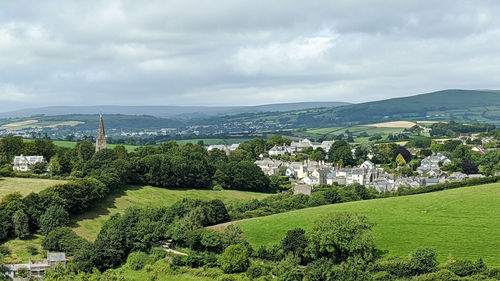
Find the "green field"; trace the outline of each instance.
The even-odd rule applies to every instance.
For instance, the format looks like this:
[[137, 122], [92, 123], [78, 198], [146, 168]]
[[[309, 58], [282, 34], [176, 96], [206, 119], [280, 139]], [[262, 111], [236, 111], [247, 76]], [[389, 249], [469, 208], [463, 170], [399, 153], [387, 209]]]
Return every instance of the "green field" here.
[[153, 206], [169, 206], [179, 200], [186, 198], [200, 199], [204, 200], [219, 199], [225, 201], [247, 199], [261, 199], [270, 195], [268, 194], [238, 191], [232, 190], [214, 191], [210, 190], [176, 189], [168, 189], [149, 186], [126, 186], [109, 195], [101, 202], [90, 211], [76, 217], [77, 226], [73, 229], [77, 234], [92, 241], [95, 239], [102, 225], [112, 214], [123, 213], [126, 208], [134, 206], [138, 207]]
[[[76, 146], [77, 142], [63, 141], [57, 140], [55, 140], [53, 141], [55, 145], [63, 147], [67, 147], [72, 148]], [[131, 152], [140, 146], [128, 145], [124, 145], [128, 152]], [[112, 149], [118, 145], [119, 144], [107, 144], [107, 148]]]
[[354, 212], [366, 215], [372, 222], [376, 223], [374, 230], [377, 248], [388, 251], [388, 255], [395, 255], [406, 256], [418, 247], [426, 246], [434, 248], [438, 254], [439, 261], [444, 262], [450, 253], [454, 258], [466, 258], [475, 259], [482, 257], [489, 265], [500, 265], [500, 203], [500, 183], [490, 184], [411, 196], [389, 198], [330, 205], [300, 210], [242, 221], [237, 223], [242, 229], [252, 245], [256, 247], [267, 244], [278, 243], [284, 236], [287, 230], [298, 227], [309, 229], [315, 220], [334, 212]]
[[377, 134], [384, 135], [401, 133], [405, 128], [382, 127], [362, 126], [354, 126], [350, 127], [334, 127], [324, 128], [310, 129], [303, 132], [297, 132], [293, 134], [298, 136], [316, 138], [321, 137], [332, 136], [336, 136], [348, 130], [353, 134], [358, 135], [363, 132], [367, 132], [370, 136]]
[[225, 139], [219, 138], [208, 138], [206, 139], [198, 139], [180, 140], [176, 140], [177, 143], [182, 144], [191, 143], [196, 144], [200, 141], [203, 141], [204, 145], [215, 145], [220, 144], [231, 145], [231, 144], [247, 142], [251, 140], [250, 138], [229, 138]]
[[66, 181], [47, 179], [25, 178], [17, 178], [8, 177], [4, 178], [0, 178], [0, 199], [7, 194], [14, 192], [19, 192], [23, 195], [26, 195], [32, 192], [39, 192], [46, 188], [60, 183], [64, 183]]

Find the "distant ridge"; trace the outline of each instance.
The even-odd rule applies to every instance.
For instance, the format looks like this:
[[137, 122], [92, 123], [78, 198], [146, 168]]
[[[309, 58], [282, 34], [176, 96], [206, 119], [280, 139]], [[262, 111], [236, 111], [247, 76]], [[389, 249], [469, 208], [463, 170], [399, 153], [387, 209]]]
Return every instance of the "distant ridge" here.
[[[248, 122], [254, 120], [267, 123], [277, 120], [293, 128], [308, 127], [326, 127], [359, 125], [402, 120], [421, 120], [444, 121], [453, 120], [461, 122], [485, 122], [500, 125], [500, 91], [492, 90], [471, 90], [450, 89], [405, 97], [395, 98], [371, 102], [347, 105], [339, 107], [321, 108], [285, 112], [257, 113], [250, 115], [242, 114], [224, 117], [226, 122]], [[201, 120], [209, 124], [220, 122], [216, 117]]]
[[54, 116], [76, 114], [110, 114], [133, 115], [147, 115], [164, 118], [199, 118], [249, 112], [282, 111], [288, 111], [341, 106], [351, 104], [344, 102], [300, 102], [298, 103], [288, 103], [270, 104], [254, 106], [127, 106], [109, 105], [87, 106], [52, 106], [36, 108], [30, 108], [0, 113], [0, 118], [22, 118], [39, 115]]

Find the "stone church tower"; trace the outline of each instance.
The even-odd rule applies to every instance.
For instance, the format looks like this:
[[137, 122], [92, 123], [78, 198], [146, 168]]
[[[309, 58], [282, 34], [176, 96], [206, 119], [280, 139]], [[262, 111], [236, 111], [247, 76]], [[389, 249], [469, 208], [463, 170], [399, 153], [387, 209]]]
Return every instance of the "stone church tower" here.
[[107, 144], [106, 143], [106, 138], [103, 121], [102, 114], [100, 114], [99, 125], [98, 134], [96, 142], [96, 152], [100, 151], [101, 150], [106, 149]]

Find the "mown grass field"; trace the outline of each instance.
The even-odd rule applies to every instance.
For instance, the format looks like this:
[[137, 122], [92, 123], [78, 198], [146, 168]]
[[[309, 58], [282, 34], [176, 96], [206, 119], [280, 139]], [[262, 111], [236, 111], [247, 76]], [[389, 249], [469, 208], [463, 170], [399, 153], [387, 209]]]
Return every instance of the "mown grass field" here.
[[450, 254], [456, 258], [463, 258], [476, 259], [480, 257], [489, 265], [500, 265], [500, 183], [496, 183], [418, 195], [337, 204], [305, 209], [275, 215], [242, 221], [237, 223], [254, 247], [279, 242], [288, 230], [298, 227], [309, 229], [317, 219], [335, 212], [353, 212], [366, 215], [371, 221], [375, 223], [374, 232], [378, 249], [388, 251], [387, 256], [396, 255], [405, 256], [419, 247], [426, 246], [434, 248], [438, 254], [439, 261], [444, 262]]
[[[55, 145], [63, 147], [67, 147], [72, 148], [76, 146], [77, 142], [63, 141], [57, 140], [55, 140], [53, 141]], [[128, 152], [131, 152], [140, 146], [128, 145], [124, 145]], [[118, 145], [119, 144], [107, 144], [107, 148], [112, 149]]]
[[345, 132], [347, 130], [348, 130], [355, 135], [359, 135], [360, 133], [365, 132], [371, 135], [379, 134], [382, 135], [394, 134], [401, 133], [404, 129], [404, 127], [398, 128], [400, 127], [386, 127], [364, 126], [355, 126], [351, 127], [335, 127], [312, 129], [307, 130], [304, 132], [298, 132], [295, 134], [307, 137], [314, 137], [327, 136], [331, 135], [335, 136]]
[[252, 199], [261, 199], [270, 195], [268, 194], [230, 190], [216, 191], [209, 190], [177, 189], [170, 189], [148, 186], [126, 186], [109, 195], [91, 210], [75, 218], [76, 224], [74, 231], [81, 236], [92, 241], [97, 237], [102, 225], [111, 215], [124, 212], [126, 208], [134, 206], [139, 207], [152, 206], [156, 207], [161, 206], [169, 206], [179, 200], [186, 198], [200, 199], [205, 200], [220, 199], [225, 202], [233, 200]]
[[191, 143], [196, 144], [200, 141], [203, 141], [204, 145], [212, 145], [223, 144], [228, 145], [232, 144], [239, 143], [247, 142], [251, 140], [250, 138], [230, 138], [226, 139], [218, 138], [209, 138], [207, 139], [198, 139], [180, 140], [176, 140], [176, 142], [180, 144], [184, 144]]
[[20, 192], [22, 195], [26, 195], [32, 192], [40, 192], [46, 188], [60, 183], [64, 183], [66, 181], [47, 179], [25, 178], [19, 178], [5, 177], [0, 179], [0, 199], [7, 194], [14, 192]]

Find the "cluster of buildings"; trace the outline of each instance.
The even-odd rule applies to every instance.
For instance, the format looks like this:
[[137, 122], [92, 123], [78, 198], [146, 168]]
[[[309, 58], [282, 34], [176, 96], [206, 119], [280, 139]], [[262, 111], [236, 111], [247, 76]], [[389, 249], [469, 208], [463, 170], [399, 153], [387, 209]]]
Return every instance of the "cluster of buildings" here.
[[238, 142], [237, 144], [225, 145], [224, 144], [218, 145], [210, 145], [207, 147], [207, 151], [210, 151], [214, 149], [218, 149], [222, 151], [226, 152], [226, 154], [228, 154], [233, 151], [234, 151], [238, 148], [240, 144]]
[[55, 269], [59, 265], [66, 269], [66, 263], [67, 259], [65, 253], [61, 252], [57, 253], [53, 253], [47, 252], [47, 258], [42, 260], [33, 260], [30, 258], [28, 264], [7, 264], [5, 267], [5, 274], [9, 279], [14, 280], [23, 280], [42, 279], [45, 272], [49, 269]]
[[334, 142], [335, 141], [324, 141], [320, 143], [318, 142], [313, 142], [307, 139], [296, 141], [292, 141], [289, 146], [285, 144], [281, 146], [276, 145], [268, 151], [269, 156], [279, 156], [287, 154], [294, 155], [299, 152], [306, 148], [311, 148], [314, 150], [321, 147], [325, 151], [329, 151]]
[[378, 192], [396, 191], [401, 187], [409, 187], [414, 188], [442, 183], [466, 180], [464, 179], [483, 177], [483, 175], [477, 174], [469, 175], [458, 172], [449, 174], [441, 170], [442, 166], [451, 163], [451, 160], [442, 154], [438, 153], [427, 157], [422, 160], [421, 165], [417, 168], [418, 176], [395, 176], [394, 174], [385, 172], [383, 168], [376, 167], [374, 163], [368, 160], [356, 167], [348, 168], [343, 168], [335, 166], [331, 163], [323, 161], [285, 162], [277, 159], [265, 158], [255, 161], [255, 163], [266, 175], [285, 175], [289, 177], [296, 186], [296, 193], [308, 194], [307, 190], [311, 190], [315, 186], [326, 184], [331, 186], [334, 182], [341, 186], [348, 185], [357, 183], [365, 186], [375, 188]]

